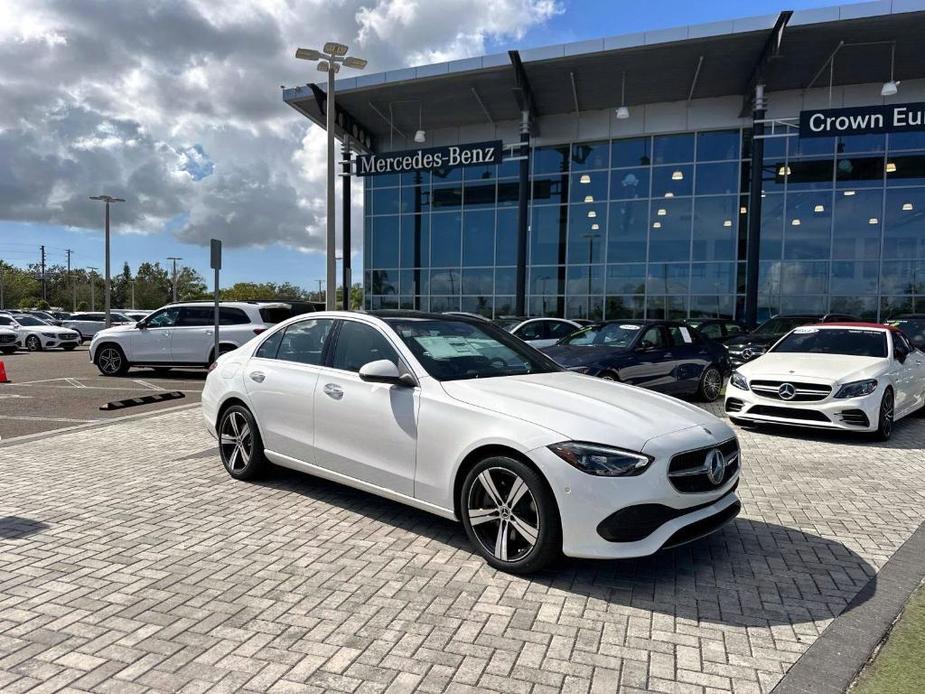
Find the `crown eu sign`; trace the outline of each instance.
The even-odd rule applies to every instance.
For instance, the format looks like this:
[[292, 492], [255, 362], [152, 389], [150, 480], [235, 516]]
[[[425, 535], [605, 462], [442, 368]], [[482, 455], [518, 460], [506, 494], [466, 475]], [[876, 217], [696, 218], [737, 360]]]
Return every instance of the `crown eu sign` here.
[[925, 103], [908, 103], [849, 108], [807, 110], [800, 112], [799, 137], [803, 138], [919, 131], [925, 130]]

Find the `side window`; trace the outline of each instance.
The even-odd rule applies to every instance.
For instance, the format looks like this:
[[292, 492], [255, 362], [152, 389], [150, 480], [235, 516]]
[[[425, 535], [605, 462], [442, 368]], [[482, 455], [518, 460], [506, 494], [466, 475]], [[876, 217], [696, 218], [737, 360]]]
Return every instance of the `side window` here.
[[722, 336], [722, 326], [718, 323], [707, 323], [699, 328], [700, 332], [705, 336], [711, 339], [720, 339]]
[[357, 373], [363, 365], [376, 360], [387, 359], [398, 365], [399, 359], [397, 352], [378, 330], [365, 324], [353, 321], [345, 321], [342, 325], [335, 344], [332, 367]]
[[681, 346], [694, 344], [696, 341], [694, 337], [693, 331], [686, 327], [682, 326], [670, 326], [668, 329], [671, 341], [674, 345]]
[[164, 309], [153, 314], [151, 316], [147, 321], [148, 327], [156, 328], [171, 327], [175, 325], [179, 309], [176, 307], [173, 307]]
[[740, 335], [743, 331], [742, 327], [736, 323], [726, 323], [725, 327], [727, 335]]
[[548, 334], [550, 338], [561, 339], [575, 332], [575, 331], [579, 329], [563, 321], [551, 321], [547, 323], [549, 329]]
[[524, 325], [516, 331], [515, 335], [521, 339], [526, 341], [533, 340], [545, 339], [546, 330], [544, 328], [546, 323], [542, 321], [534, 321]]
[[283, 337], [285, 331], [281, 330], [269, 336], [259, 347], [254, 355], [256, 358], [271, 359], [276, 359]]
[[657, 326], [656, 327], [652, 327], [645, 331], [639, 344], [642, 347], [654, 347], [663, 348], [666, 346], [661, 327]]
[[[219, 307], [219, 315], [220, 325], [232, 325], [249, 324], [250, 320], [245, 312], [239, 308], [227, 307]], [[214, 324], [214, 318], [212, 314], [214, 313], [214, 308], [210, 310], [210, 323]]]
[[2, 316], [0, 316], [0, 325], [12, 325], [13, 323], [12, 319], [8, 317]]
[[88, 314], [82, 318], [84, 320], [92, 322], [101, 322], [105, 319], [103, 314]]
[[325, 342], [333, 325], [333, 320], [327, 319], [301, 321], [288, 326], [284, 331], [276, 358], [282, 360], [312, 365], [321, 365]]
[[179, 311], [179, 315], [176, 321], [176, 327], [203, 327], [213, 325], [214, 321], [214, 308], [210, 307], [182, 307]]
[[892, 332], [894, 350], [903, 354], [906, 355], [910, 354], [913, 350], [913, 348], [907, 340], [905, 336], [900, 333]]

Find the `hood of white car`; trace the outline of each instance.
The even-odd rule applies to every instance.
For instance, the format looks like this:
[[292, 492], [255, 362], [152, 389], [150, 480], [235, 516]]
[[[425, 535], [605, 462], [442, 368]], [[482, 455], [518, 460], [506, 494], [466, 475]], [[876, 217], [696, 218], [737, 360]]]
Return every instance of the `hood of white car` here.
[[650, 439], [694, 426], [707, 426], [717, 437], [726, 438], [733, 436], [732, 430], [720, 420], [699, 408], [672, 397], [639, 388], [569, 372], [550, 373], [496, 378], [459, 380], [442, 382], [444, 389], [452, 397], [469, 404], [518, 418], [559, 433], [568, 439], [607, 444], [640, 451]]
[[761, 356], [737, 368], [748, 379], [798, 380], [805, 378], [832, 383], [842, 383], [880, 376], [888, 367], [890, 362], [885, 358], [826, 354], [777, 353], [773, 352]]
[[115, 325], [109, 328], [105, 328], [97, 331], [94, 335], [94, 340], [100, 337], [110, 335], [120, 334], [136, 330], [135, 324], [123, 324], [119, 325]]
[[19, 331], [25, 333], [42, 333], [58, 335], [72, 335], [76, 333], [74, 330], [51, 325], [33, 326], [20, 325]]

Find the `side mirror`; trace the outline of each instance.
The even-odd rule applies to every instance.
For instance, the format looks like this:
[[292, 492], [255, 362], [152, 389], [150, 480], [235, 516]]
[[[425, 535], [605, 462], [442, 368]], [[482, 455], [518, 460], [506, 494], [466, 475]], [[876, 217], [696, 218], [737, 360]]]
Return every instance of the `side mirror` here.
[[409, 374], [400, 374], [398, 367], [391, 361], [386, 359], [382, 359], [367, 363], [360, 368], [359, 376], [364, 382], [381, 383], [411, 387], [418, 385], [413, 377]]
[[138, 329], [142, 330], [146, 328], [147, 326], [146, 322], [142, 320], [141, 321], [137, 321], [135, 324], [135, 328]]

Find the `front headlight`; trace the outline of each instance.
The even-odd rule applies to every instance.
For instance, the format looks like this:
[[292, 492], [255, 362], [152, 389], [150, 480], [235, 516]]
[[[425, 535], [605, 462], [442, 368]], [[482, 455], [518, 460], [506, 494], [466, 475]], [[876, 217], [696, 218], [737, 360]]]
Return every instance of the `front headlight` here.
[[748, 391], [750, 390], [746, 378], [742, 374], [737, 371], [733, 371], [730, 377], [730, 385], [741, 390]]
[[847, 383], [841, 386], [834, 396], [834, 398], [842, 399], [860, 397], [868, 395], [874, 392], [878, 386], [878, 381], [875, 379], [868, 379]]
[[597, 476], [617, 477], [624, 476], [635, 476], [643, 473], [653, 461], [651, 457], [640, 453], [591, 443], [575, 442], [563, 442], [557, 444], [549, 445], [549, 449], [572, 466], [585, 473]]
[[40, 333], [45, 337], [53, 339], [57, 338], [57, 333], [45, 332]]

